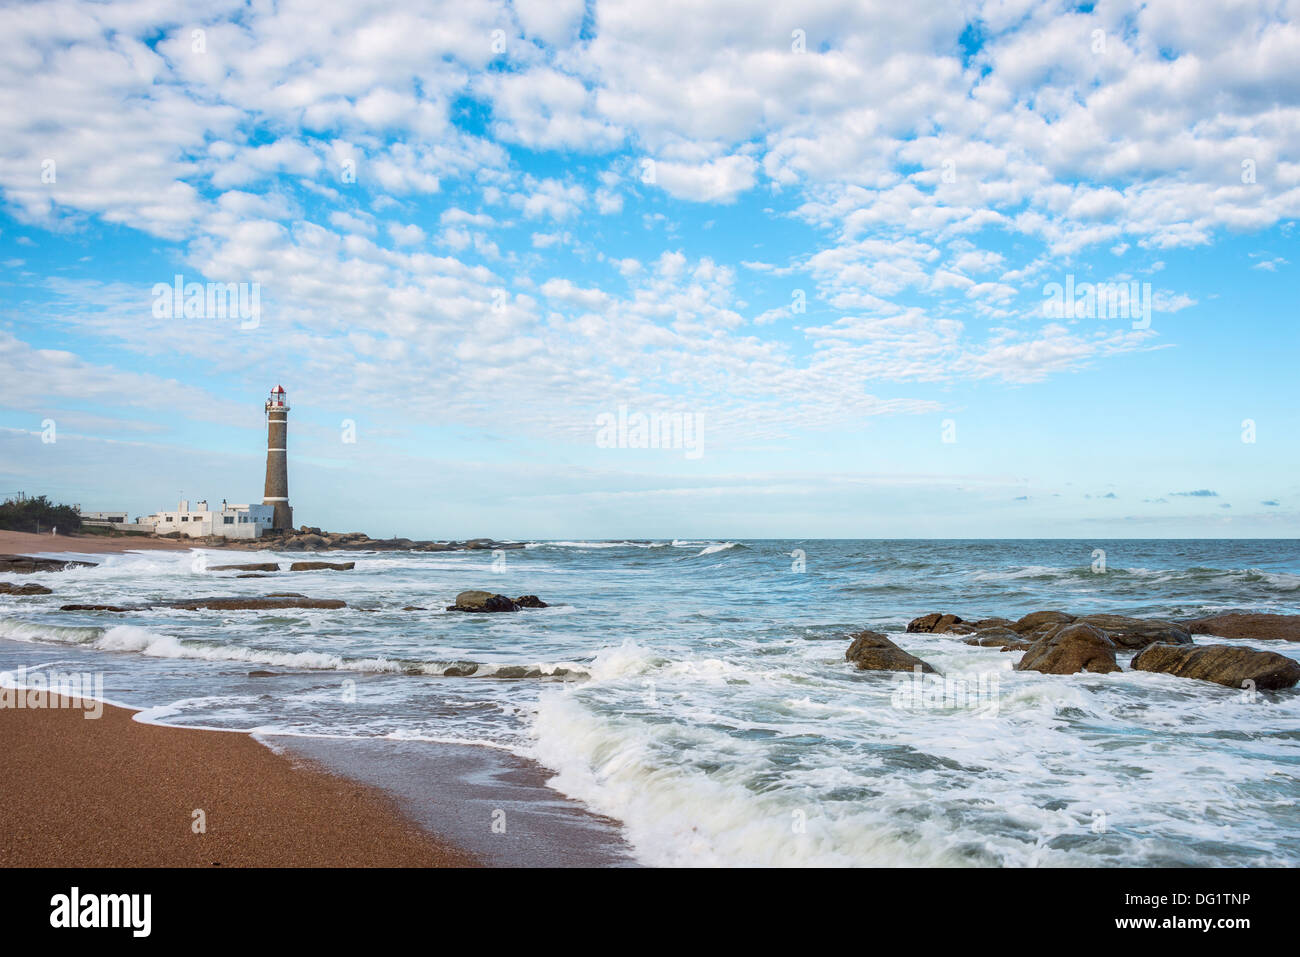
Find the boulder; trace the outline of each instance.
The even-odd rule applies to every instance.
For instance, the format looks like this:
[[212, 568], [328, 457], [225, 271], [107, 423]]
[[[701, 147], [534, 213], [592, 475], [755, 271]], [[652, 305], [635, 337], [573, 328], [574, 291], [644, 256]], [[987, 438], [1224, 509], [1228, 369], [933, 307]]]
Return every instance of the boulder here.
[[850, 636], [852, 641], [845, 654], [845, 658], [856, 665], [859, 670], [878, 670], [911, 672], [918, 665], [923, 673], [937, 673], [932, 666], [902, 649], [883, 634], [870, 631], [863, 631]]
[[1027, 614], [1009, 626], [1022, 635], [1045, 631], [1056, 625], [1067, 624], [1074, 621], [1074, 616], [1059, 611], [1047, 610]]
[[979, 620], [972, 623], [977, 632], [981, 630], [998, 626], [1009, 628], [1014, 624], [1010, 619], [999, 617], [993, 617]]
[[1149, 645], [1132, 660], [1132, 667], [1137, 670], [1161, 673], [1213, 682], [1232, 688], [1244, 687], [1261, 690], [1273, 690], [1294, 687], [1300, 680], [1300, 664], [1295, 659], [1273, 652], [1244, 647], [1223, 645], [1179, 646], [1156, 643]]
[[126, 612], [134, 610], [145, 610], [147, 606], [128, 607], [102, 604], [68, 604], [60, 607], [60, 611], [95, 611]]
[[1254, 640], [1275, 639], [1290, 641], [1300, 641], [1300, 615], [1290, 615], [1255, 613], [1230, 613], [1179, 622], [1177, 624], [1192, 634], [1205, 634], [1224, 638]]
[[1192, 640], [1189, 634], [1179, 626], [1167, 621], [1134, 618], [1109, 614], [1091, 614], [1078, 617], [1075, 621], [1089, 624], [1103, 631], [1121, 648], [1137, 650], [1156, 642], [1175, 644], [1191, 644]]
[[973, 636], [965, 639], [965, 644], [986, 647], [1005, 647], [1009, 645], [1015, 645], [1026, 644], [1021, 635], [1007, 627], [996, 625], [977, 630]]
[[279, 563], [269, 563], [230, 564], [226, 565], [210, 566], [208, 571], [234, 571], [257, 572], [275, 572], [279, 570]]
[[478, 669], [478, 665], [473, 662], [458, 662], [444, 669], [443, 676], [448, 677], [466, 677], [471, 676], [476, 673]]
[[292, 563], [289, 570], [295, 572], [300, 571], [323, 570], [352, 570], [355, 566], [355, 562], [341, 562], [335, 563], [320, 561], [305, 561]]
[[521, 608], [542, 608], [549, 607], [547, 603], [543, 601], [535, 595], [524, 595], [515, 599], [515, 604]]
[[910, 633], [944, 633], [952, 631], [955, 626], [965, 624], [959, 616], [942, 613], [931, 613], [914, 619], [906, 627], [906, 631]]
[[506, 596], [479, 590], [468, 590], [458, 594], [453, 605], [447, 606], [446, 610], [478, 613], [499, 612], [512, 612], [518, 610], [518, 605]]
[[35, 595], [52, 594], [52, 589], [46, 587], [35, 583], [25, 583], [21, 585], [16, 585], [5, 582], [0, 582], [0, 594], [23, 595]]
[[1064, 625], [1050, 635], [1037, 641], [1027, 650], [1015, 667], [1019, 671], [1032, 670], [1047, 674], [1071, 674], [1079, 672], [1108, 673], [1120, 670], [1115, 658], [1117, 646], [1105, 633], [1091, 625], [1074, 623]]

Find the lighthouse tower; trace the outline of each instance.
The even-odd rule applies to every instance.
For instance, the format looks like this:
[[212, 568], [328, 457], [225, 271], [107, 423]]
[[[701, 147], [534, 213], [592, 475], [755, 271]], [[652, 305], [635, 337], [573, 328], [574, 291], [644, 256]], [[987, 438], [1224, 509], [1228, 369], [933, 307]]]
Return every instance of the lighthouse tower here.
[[287, 414], [290, 408], [285, 391], [281, 386], [277, 385], [270, 394], [265, 406], [268, 428], [267, 464], [263, 504], [275, 506], [272, 527], [276, 531], [290, 530], [293, 526], [292, 510], [288, 497], [287, 454]]

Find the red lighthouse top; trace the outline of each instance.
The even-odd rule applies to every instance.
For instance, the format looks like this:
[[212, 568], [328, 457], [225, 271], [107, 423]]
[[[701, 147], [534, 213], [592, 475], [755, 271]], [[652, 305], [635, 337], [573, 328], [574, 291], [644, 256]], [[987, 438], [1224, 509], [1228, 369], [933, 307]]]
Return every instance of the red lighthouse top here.
[[288, 409], [287, 395], [283, 387], [278, 384], [271, 392], [268, 400], [266, 404], [267, 409], [276, 408]]

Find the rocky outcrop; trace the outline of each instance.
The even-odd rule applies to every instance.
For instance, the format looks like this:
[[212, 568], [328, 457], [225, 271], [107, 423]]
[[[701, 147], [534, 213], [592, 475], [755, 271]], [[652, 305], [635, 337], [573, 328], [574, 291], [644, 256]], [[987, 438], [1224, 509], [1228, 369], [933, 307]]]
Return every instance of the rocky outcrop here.
[[445, 610], [476, 613], [505, 612], [511, 612], [519, 610], [519, 606], [511, 599], [502, 595], [480, 590], [468, 590], [458, 594], [453, 605], [448, 606]]
[[326, 532], [317, 527], [303, 526], [296, 530], [268, 533], [244, 546], [253, 549], [268, 549], [282, 551], [334, 551], [338, 550], [375, 551], [420, 551], [431, 552], [477, 550], [500, 550], [521, 549], [526, 546], [524, 542], [505, 542], [484, 538], [461, 541], [431, 541], [397, 537], [386, 539], [373, 539], [361, 532], [338, 533]]
[[1193, 635], [1203, 634], [1226, 638], [1251, 640], [1272, 639], [1291, 641], [1300, 641], [1300, 615], [1289, 615], [1254, 613], [1230, 613], [1178, 622], [1177, 624]]
[[1022, 635], [1007, 627], [999, 625], [980, 629], [971, 637], [965, 639], [965, 644], [986, 647], [1028, 646]]
[[1092, 625], [1081, 623], [1069, 623], [1064, 625], [1029, 648], [1015, 667], [1019, 671], [1032, 670], [1047, 674], [1071, 674], [1079, 672], [1108, 673], [1120, 670], [1115, 658], [1117, 646], [1106, 634]]
[[1181, 627], [1171, 622], [1154, 619], [1142, 619], [1110, 614], [1091, 614], [1078, 617], [1075, 622], [1086, 623], [1100, 629], [1121, 648], [1133, 650], [1144, 648], [1152, 643], [1161, 642], [1172, 644], [1192, 644], [1191, 636]]
[[68, 568], [77, 567], [93, 567], [95, 563], [80, 561], [51, 559], [11, 554], [0, 554], [0, 572], [27, 573], [62, 571]]
[[279, 570], [279, 563], [248, 563], [244, 564], [233, 564], [213, 566], [208, 567], [208, 571], [233, 571], [256, 572], [275, 572]]
[[1022, 635], [1040, 636], [1058, 626], [1074, 622], [1074, 616], [1056, 610], [1047, 610], [1026, 614], [1008, 627]]
[[293, 572], [319, 570], [352, 570], [355, 566], [355, 562], [343, 562], [335, 563], [320, 561], [305, 561], [292, 563], [289, 570]]
[[1294, 659], [1277, 653], [1250, 648], [1223, 645], [1183, 646], [1151, 644], [1133, 659], [1132, 666], [1135, 670], [1161, 673], [1213, 682], [1232, 688], [1246, 688], [1262, 690], [1274, 690], [1293, 687], [1300, 681], [1300, 664]]
[[863, 631], [850, 636], [852, 641], [845, 655], [846, 660], [854, 663], [859, 670], [874, 670], [911, 672], [918, 665], [923, 673], [937, 673], [934, 668], [924, 661], [903, 650], [883, 634], [870, 631]]
[[0, 582], [0, 594], [21, 595], [37, 595], [52, 594], [52, 589], [46, 587], [35, 583], [25, 583], [21, 585], [15, 585], [11, 583], [4, 582]]
[[96, 611], [125, 612], [141, 610], [147, 610], [148, 606], [119, 606], [103, 604], [68, 604], [60, 607], [60, 611]]
[[200, 609], [215, 610], [265, 610], [294, 608], [315, 609], [335, 609], [347, 607], [346, 602], [336, 599], [318, 599], [301, 596], [277, 595], [263, 597], [209, 597], [165, 602], [153, 607], [164, 607], [194, 610]]
[[535, 595], [525, 595], [514, 599], [515, 604], [521, 608], [541, 608], [550, 607], [547, 603], [543, 601]]
[[969, 634], [974, 632], [975, 628], [958, 616], [944, 613], [931, 613], [911, 620], [906, 627], [906, 631], [910, 633], [936, 633]]

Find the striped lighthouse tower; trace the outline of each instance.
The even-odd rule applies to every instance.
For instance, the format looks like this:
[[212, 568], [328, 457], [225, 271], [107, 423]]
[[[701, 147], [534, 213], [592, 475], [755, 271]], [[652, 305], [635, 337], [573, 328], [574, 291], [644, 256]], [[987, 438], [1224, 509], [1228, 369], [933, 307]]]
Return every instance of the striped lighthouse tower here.
[[287, 454], [287, 414], [290, 409], [285, 390], [278, 384], [270, 394], [265, 407], [268, 426], [268, 440], [266, 474], [263, 504], [275, 506], [272, 527], [276, 531], [293, 529], [292, 509], [288, 497]]

